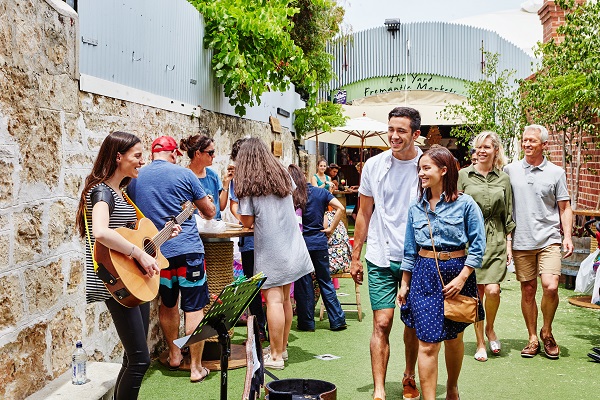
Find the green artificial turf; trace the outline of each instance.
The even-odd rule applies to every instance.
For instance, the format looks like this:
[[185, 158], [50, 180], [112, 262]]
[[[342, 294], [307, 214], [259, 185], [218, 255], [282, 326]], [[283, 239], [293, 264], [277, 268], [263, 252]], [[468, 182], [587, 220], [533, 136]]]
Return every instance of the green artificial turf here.
[[[466, 329], [465, 336], [465, 355], [459, 385], [462, 399], [549, 399], [590, 400], [600, 398], [600, 364], [589, 361], [587, 354], [593, 346], [600, 346], [600, 311], [572, 306], [567, 301], [568, 297], [574, 295], [573, 291], [560, 289], [560, 303], [554, 323], [554, 335], [561, 348], [560, 360], [551, 360], [539, 355], [531, 359], [520, 358], [520, 351], [527, 343], [527, 334], [520, 310], [520, 289], [517, 281], [502, 283], [502, 301], [496, 323], [496, 331], [502, 343], [502, 354], [483, 363], [474, 360], [475, 336], [472, 326]], [[289, 340], [289, 360], [284, 371], [272, 371], [280, 378], [311, 378], [329, 381], [337, 385], [337, 398], [341, 400], [370, 399], [373, 388], [370, 365], [369, 346], [372, 322], [367, 285], [362, 286], [363, 322], [357, 322], [356, 313], [347, 313], [348, 330], [338, 332], [329, 331], [328, 320], [317, 322], [315, 332], [298, 332], [294, 321]], [[143, 400], [158, 399], [220, 399], [220, 374], [214, 371], [202, 384], [189, 384], [189, 372], [170, 372], [155, 360], [144, 379], [139, 398]], [[403, 326], [397, 311], [391, 337], [391, 352], [386, 383], [387, 399], [402, 399], [401, 377], [404, 367], [402, 335]], [[229, 370], [228, 399], [241, 399], [246, 369]], [[437, 399], [444, 399], [446, 376], [441, 348]], [[341, 292], [354, 296], [354, 285], [350, 279], [341, 279]], [[238, 327], [232, 342], [240, 344], [244, 338], [246, 327]], [[313, 357], [321, 354], [332, 354], [342, 358], [323, 362]]]

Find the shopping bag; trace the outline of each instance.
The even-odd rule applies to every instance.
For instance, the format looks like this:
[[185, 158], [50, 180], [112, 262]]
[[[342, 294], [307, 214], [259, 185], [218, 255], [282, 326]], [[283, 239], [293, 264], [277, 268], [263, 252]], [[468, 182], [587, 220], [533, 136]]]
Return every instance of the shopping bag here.
[[600, 305], [600, 273], [597, 273], [596, 275], [594, 287], [593, 288], [591, 301], [593, 304]]
[[579, 270], [576, 277], [575, 286], [575, 291], [585, 294], [591, 294], [595, 283], [596, 273], [593, 268], [595, 260], [600, 252], [598, 248], [596, 251], [592, 253], [585, 259], [581, 262]]

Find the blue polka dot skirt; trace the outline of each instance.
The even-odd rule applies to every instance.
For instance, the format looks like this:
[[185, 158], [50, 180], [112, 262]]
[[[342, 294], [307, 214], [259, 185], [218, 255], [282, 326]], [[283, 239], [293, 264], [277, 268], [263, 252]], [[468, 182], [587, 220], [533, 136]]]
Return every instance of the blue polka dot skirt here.
[[[425, 342], [434, 343], [454, 339], [470, 324], [457, 322], [444, 318], [444, 312], [442, 287], [436, 266], [435, 259], [418, 256], [416, 260], [406, 304], [401, 307], [401, 319], [408, 327], [415, 328], [418, 339]], [[466, 257], [460, 257], [444, 261], [438, 260], [441, 274], [446, 284], [456, 277], [462, 271]], [[477, 297], [476, 273], [472, 273], [467, 280], [460, 294], [473, 297]], [[480, 320], [484, 319], [484, 311], [480, 301], [478, 311]]]

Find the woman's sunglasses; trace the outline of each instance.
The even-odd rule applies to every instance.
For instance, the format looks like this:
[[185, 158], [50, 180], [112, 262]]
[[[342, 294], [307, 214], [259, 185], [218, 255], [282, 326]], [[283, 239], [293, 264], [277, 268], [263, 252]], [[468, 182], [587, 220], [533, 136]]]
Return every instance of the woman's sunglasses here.
[[209, 154], [209, 156], [214, 156], [215, 152], [215, 150], [211, 150], [209, 151], [202, 151], [200, 152]]

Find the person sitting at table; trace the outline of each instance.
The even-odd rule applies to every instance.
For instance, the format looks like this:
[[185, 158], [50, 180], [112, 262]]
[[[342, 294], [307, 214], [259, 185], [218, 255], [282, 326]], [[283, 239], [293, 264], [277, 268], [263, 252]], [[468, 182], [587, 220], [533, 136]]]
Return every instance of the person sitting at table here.
[[340, 184], [340, 179], [338, 175], [339, 170], [339, 166], [335, 163], [331, 163], [328, 167], [325, 172], [325, 174], [331, 178], [331, 181], [333, 185], [333, 190], [339, 190]]
[[327, 167], [327, 161], [324, 159], [320, 159], [317, 164], [317, 172], [311, 178], [310, 182], [313, 186], [321, 188], [325, 188], [326, 190], [333, 191], [333, 184], [330, 177], [325, 174]]
[[[178, 370], [183, 362], [183, 356], [180, 349], [173, 342], [179, 335], [180, 316], [178, 302], [185, 315], [185, 332], [188, 336], [194, 331], [204, 316], [203, 309], [209, 302], [208, 286], [204, 266], [204, 248], [194, 219], [186, 219], [181, 225], [182, 231], [177, 237], [163, 244], [160, 249], [169, 262], [169, 267], [160, 271], [159, 295], [161, 300], [159, 308], [159, 322], [167, 343], [169, 354], [167, 361], [169, 370]], [[196, 176], [191, 170], [175, 164], [177, 155], [181, 155], [176, 140], [168, 136], [162, 136], [153, 141], [151, 148], [153, 162], [140, 170], [137, 179], [133, 179], [128, 187], [128, 193], [139, 208], [156, 226], [161, 226], [169, 216], [178, 215], [181, 211], [181, 204], [186, 201], [192, 201], [204, 218], [210, 219], [215, 216], [216, 208], [205, 192]], [[204, 340], [189, 346], [191, 359], [190, 370], [190, 382], [202, 382], [209, 374], [209, 370], [201, 365], [201, 361], [204, 345]]]
[[228, 200], [229, 183], [232, 177], [232, 174], [227, 174], [222, 182], [219, 176], [215, 171], [208, 167], [212, 165], [215, 157], [215, 148], [213, 139], [204, 135], [193, 135], [180, 141], [180, 146], [182, 150], [187, 152], [187, 154], [190, 159], [189, 169], [191, 169], [200, 181], [201, 185], [208, 195], [212, 196], [218, 206], [216, 212], [215, 219], [221, 219], [221, 212], [226, 208]]
[[[327, 238], [337, 227], [345, 210], [342, 204], [329, 192], [321, 188], [316, 188], [306, 182], [306, 178], [302, 170], [297, 165], [289, 164], [288, 170], [296, 186], [293, 194], [294, 198], [299, 197], [303, 199], [303, 204], [297, 204], [302, 210], [303, 237], [314, 267], [317, 282], [319, 286], [327, 312], [331, 330], [336, 332], [347, 328], [345, 314], [338, 299], [330, 274], [330, 264]], [[297, 329], [303, 331], [315, 331], [314, 315], [315, 301], [313, 281], [310, 272], [294, 282], [294, 297], [296, 301], [297, 320]], [[331, 224], [325, 229], [323, 224], [326, 207], [331, 205], [335, 210], [335, 216]]]
[[264, 367], [272, 369], [284, 369], [284, 360], [287, 356], [286, 346], [293, 318], [290, 296], [291, 284], [301, 277], [313, 271], [313, 266], [307, 249], [298, 226], [298, 222], [291, 194], [296, 187], [287, 171], [259, 138], [249, 138], [241, 146], [237, 156], [235, 178], [235, 194], [239, 200], [239, 212], [241, 221], [246, 228], [254, 227], [254, 243], [255, 273], [262, 271], [267, 278], [262, 288], [262, 293], [266, 299], [267, 311], [267, 319], [269, 330], [270, 352], [264, 357]]

